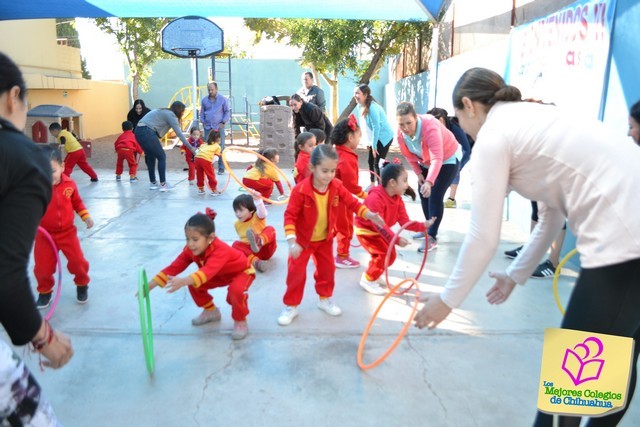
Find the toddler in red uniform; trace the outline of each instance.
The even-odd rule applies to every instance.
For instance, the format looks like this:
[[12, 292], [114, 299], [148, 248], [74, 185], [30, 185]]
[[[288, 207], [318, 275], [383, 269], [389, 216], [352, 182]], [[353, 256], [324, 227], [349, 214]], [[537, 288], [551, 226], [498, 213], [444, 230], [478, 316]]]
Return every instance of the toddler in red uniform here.
[[234, 225], [237, 233], [240, 240], [234, 242], [232, 246], [245, 254], [255, 269], [260, 272], [266, 272], [268, 265], [268, 260], [272, 257], [275, 252], [277, 247], [276, 240], [276, 233], [274, 227], [266, 225], [267, 211], [259, 192], [250, 189], [248, 194], [243, 194], [236, 197], [233, 201], [233, 207], [235, 214], [238, 219]]
[[218, 161], [219, 155], [221, 157], [220, 134], [216, 129], [209, 132], [206, 144], [200, 146], [197, 153], [194, 158], [197, 184], [198, 188], [198, 194], [202, 195], [206, 194], [204, 187], [206, 177], [209, 189], [212, 191], [211, 196], [219, 196], [220, 192], [217, 188], [217, 179], [213, 168], [213, 164]]
[[289, 245], [290, 256], [288, 261], [287, 288], [283, 299], [285, 307], [277, 320], [280, 325], [289, 325], [298, 314], [297, 307], [301, 302], [306, 281], [306, 271], [309, 258], [313, 258], [316, 269], [314, 276], [316, 293], [321, 297], [317, 307], [331, 316], [338, 316], [343, 312], [331, 299], [333, 293], [335, 266], [333, 255], [333, 234], [339, 205], [343, 205], [363, 218], [371, 220], [380, 226], [384, 225], [382, 218], [377, 214], [370, 211], [347, 191], [339, 180], [334, 180], [339, 157], [334, 148], [324, 143], [314, 148], [310, 161], [312, 175], [293, 188], [284, 216], [285, 235]]
[[[284, 190], [278, 172], [274, 166], [266, 162], [262, 159], [258, 158], [254, 165], [249, 167], [241, 182], [247, 187], [258, 191], [264, 199], [270, 199], [273, 191], [274, 185], [278, 188], [280, 195], [284, 196]], [[279, 163], [279, 155], [276, 148], [267, 148], [258, 152], [258, 153], [275, 165]]]
[[298, 152], [293, 174], [295, 183], [297, 184], [307, 178], [311, 175], [311, 171], [309, 167], [310, 155], [316, 145], [316, 139], [313, 133], [309, 132], [301, 132], [296, 139], [296, 146]]
[[[52, 197], [40, 224], [51, 236], [58, 250], [62, 251], [68, 262], [67, 266], [70, 273], [74, 275], [78, 303], [83, 304], [88, 301], [88, 286], [90, 279], [88, 275], [89, 265], [83, 254], [77, 234], [77, 229], [74, 223], [74, 217], [76, 212], [85, 223], [88, 228], [92, 228], [94, 224], [80, 196], [75, 182], [69, 177], [63, 174], [64, 164], [59, 150], [54, 149], [49, 152], [52, 170]], [[56, 268], [56, 258], [52, 251], [50, 241], [40, 232], [35, 235], [34, 256], [35, 261], [34, 272], [38, 284], [37, 289], [38, 293], [37, 306], [41, 309], [46, 308], [50, 305], [54, 284], [54, 275]]]
[[[374, 227], [369, 221], [363, 221], [359, 218], [355, 218], [355, 233], [362, 246], [371, 256], [369, 264], [360, 281], [360, 286], [368, 292], [377, 295], [385, 295], [387, 290], [383, 277], [385, 259], [390, 243], [395, 234], [389, 229], [397, 223], [401, 226], [410, 221], [402, 198], [403, 194], [409, 194], [415, 201], [416, 193], [408, 186], [408, 174], [399, 161], [395, 163], [385, 163], [381, 171], [381, 185], [372, 187], [364, 202], [365, 206], [379, 213], [387, 226], [383, 228]], [[427, 228], [436, 220], [432, 217], [428, 222], [411, 225], [408, 229], [417, 232], [426, 233]], [[397, 241], [398, 246], [403, 247], [410, 243], [404, 238], [400, 237]], [[396, 253], [394, 248], [390, 255], [389, 266], [395, 261]]]
[[[244, 339], [248, 333], [246, 318], [249, 313], [248, 304], [248, 291], [255, 277], [255, 271], [244, 254], [216, 237], [214, 224], [215, 212], [207, 207], [207, 214], [198, 213], [190, 218], [185, 226], [186, 245], [176, 259], [153, 278], [149, 283], [149, 291], [158, 286], [167, 288], [170, 294], [187, 285], [194, 302], [204, 310], [191, 321], [195, 327], [211, 322], [221, 321], [221, 314], [208, 290], [228, 285], [226, 302], [231, 305], [234, 324], [232, 339], [237, 340]], [[184, 277], [177, 277], [194, 262], [199, 268], [196, 272]]]
[[[195, 155], [186, 147], [182, 146], [181, 151], [184, 155], [187, 164], [188, 170], [188, 179], [189, 185], [195, 185], [196, 168], [195, 165]], [[195, 126], [190, 129], [190, 135], [187, 141], [191, 147], [196, 151], [200, 146], [204, 144], [204, 140], [201, 137], [201, 130]]]
[[114, 144], [114, 148], [117, 154], [116, 175], [116, 180], [120, 182], [123, 171], [124, 161], [126, 161], [129, 168], [130, 182], [138, 182], [137, 174], [138, 157], [144, 153], [137, 141], [133, 132], [133, 124], [129, 121], [124, 121], [122, 124], [123, 133], [117, 138]]
[[[335, 146], [339, 159], [335, 177], [341, 180], [345, 188], [355, 196], [361, 199], [366, 198], [366, 193], [358, 183], [358, 156], [356, 150], [361, 138], [361, 131], [356, 118], [352, 113], [347, 120], [342, 120], [336, 124], [330, 137], [331, 141]], [[335, 267], [348, 269], [360, 267], [359, 261], [350, 258], [350, 247], [353, 234], [353, 213], [342, 206], [338, 210], [336, 225], [337, 237], [337, 255], [335, 259]]]

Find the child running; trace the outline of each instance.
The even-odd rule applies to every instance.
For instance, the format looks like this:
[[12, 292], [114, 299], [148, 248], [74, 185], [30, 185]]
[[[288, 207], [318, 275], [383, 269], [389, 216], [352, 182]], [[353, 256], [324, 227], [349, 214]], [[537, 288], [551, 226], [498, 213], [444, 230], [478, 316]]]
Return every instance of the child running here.
[[[336, 173], [336, 178], [340, 179], [347, 190], [360, 199], [364, 199], [367, 195], [358, 182], [358, 156], [356, 150], [361, 138], [361, 131], [356, 118], [352, 113], [347, 120], [342, 120], [336, 124], [330, 137], [330, 141], [334, 144], [339, 157]], [[336, 225], [337, 237], [337, 255], [335, 259], [336, 267], [345, 269], [358, 268], [360, 263], [350, 257], [350, 247], [353, 234], [353, 213], [342, 205], [338, 210]]]
[[[207, 207], [206, 214], [198, 213], [188, 220], [184, 229], [187, 243], [180, 255], [149, 282], [149, 291], [157, 286], [166, 287], [172, 293], [187, 285], [194, 302], [204, 310], [191, 321], [194, 327], [221, 320], [221, 314], [208, 290], [228, 285], [227, 302], [231, 305], [234, 324], [232, 339], [237, 340], [243, 339], [249, 334], [246, 319], [249, 312], [247, 301], [249, 288], [255, 278], [255, 272], [245, 255], [216, 237], [214, 220], [216, 213]], [[192, 263], [196, 263], [199, 269], [186, 277], [177, 277]]]
[[204, 185], [206, 176], [210, 190], [212, 191], [211, 196], [218, 196], [220, 193], [217, 188], [217, 181], [213, 166], [213, 165], [221, 154], [220, 139], [220, 133], [216, 130], [212, 130], [208, 136], [206, 144], [200, 146], [198, 152], [195, 156], [195, 165], [198, 194], [203, 195], [205, 194]]
[[[365, 206], [379, 213], [386, 225], [383, 229], [379, 229], [367, 221], [363, 221], [359, 218], [355, 218], [355, 233], [363, 248], [372, 256], [367, 269], [363, 274], [360, 281], [360, 286], [366, 291], [375, 295], [383, 295], [388, 292], [383, 278], [385, 258], [390, 242], [395, 234], [389, 229], [397, 223], [402, 226], [410, 221], [402, 198], [402, 194], [409, 194], [414, 201], [417, 195], [408, 185], [408, 174], [397, 158], [393, 163], [385, 162], [381, 172], [381, 185], [372, 187], [364, 202]], [[426, 233], [427, 228], [434, 222], [435, 217], [426, 222], [415, 224], [407, 228], [412, 231]], [[407, 239], [400, 237], [397, 242], [397, 246], [404, 247], [410, 243]], [[396, 253], [394, 248], [390, 255], [389, 266], [395, 261]]]
[[59, 123], [55, 122], [50, 124], [49, 129], [50, 133], [54, 136], [59, 144], [62, 145], [67, 153], [64, 160], [65, 167], [63, 172], [66, 176], [70, 176], [76, 164], [83, 171], [90, 177], [90, 182], [97, 182], [98, 178], [97, 174], [87, 161], [85, 152], [82, 146], [73, 133], [65, 129], [63, 129]]
[[310, 156], [316, 145], [316, 138], [312, 132], [301, 132], [296, 139], [296, 145], [298, 153], [294, 169], [294, 182], [297, 184], [310, 176], [311, 172], [309, 166]]
[[[44, 152], [47, 152], [51, 162], [53, 187], [51, 200], [43, 217], [40, 224], [51, 236], [58, 250], [62, 251], [68, 262], [67, 266], [70, 273], [74, 275], [74, 282], [76, 286], [77, 301], [80, 305], [88, 302], [88, 286], [90, 279], [88, 275], [89, 265], [83, 254], [77, 234], [77, 229], [74, 223], [74, 213], [77, 213], [89, 228], [93, 227], [94, 223], [80, 196], [75, 182], [63, 173], [65, 167], [59, 150], [46, 147]], [[49, 240], [41, 233], [37, 233], [35, 241], [34, 254], [35, 263], [34, 274], [37, 280], [37, 290], [39, 294], [37, 301], [38, 308], [43, 309], [48, 307], [51, 302], [54, 283], [54, 274], [56, 270], [56, 257], [52, 254], [52, 250]]]
[[116, 180], [120, 182], [124, 167], [124, 161], [126, 161], [129, 168], [130, 182], [133, 183], [139, 181], [136, 175], [137, 171], [138, 161], [137, 157], [144, 153], [137, 141], [133, 132], [133, 124], [129, 121], [124, 121], [122, 124], [123, 133], [117, 138], [114, 144], [114, 148], [117, 154], [116, 175]]
[[331, 299], [334, 287], [335, 266], [333, 256], [333, 238], [338, 206], [345, 205], [350, 210], [382, 227], [385, 223], [379, 215], [370, 211], [346, 190], [339, 180], [334, 180], [338, 159], [338, 155], [331, 145], [324, 144], [315, 147], [310, 159], [312, 175], [293, 188], [284, 216], [285, 235], [289, 245], [290, 256], [288, 261], [287, 288], [283, 299], [285, 307], [277, 320], [281, 326], [289, 325], [298, 314], [297, 307], [301, 302], [306, 281], [306, 271], [309, 258], [313, 258], [316, 269], [314, 276], [316, 291], [320, 298], [318, 308], [332, 316], [338, 316], [343, 312]]
[[[195, 185], [195, 156], [192, 151], [183, 145], [181, 148], [181, 152], [184, 154], [185, 160], [187, 164], [188, 170], [188, 179], [189, 185]], [[204, 144], [204, 140], [201, 137], [201, 131], [197, 126], [193, 126], [190, 131], [190, 135], [187, 141], [192, 148], [196, 151], [200, 146]]]
[[240, 240], [233, 242], [232, 247], [237, 249], [246, 255], [249, 261], [258, 272], [266, 272], [268, 265], [268, 260], [272, 257], [275, 252], [277, 247], [276, 240], [276, 233], [274, 227], [266, 225], [267, 211], [259, 192], [255, 190], [249, 190], [249, 194], [243, 194], [236, 197], [233, 201], [233, 208], [238, 219], [234, 225], [237, 233]]
[[[276, 185], [281, 195], [284, 196], [284, 190], [277, 171], [275, 167], [262, 159], [258, 158], [253, 166], [250, 166], [244, 176], [242, 181], [245, 186], [251, 189], [257, 190], [263, 198], [270, 199], [273, 191], [274, 184]], [[279, 156], [277, 148], [267, 148], [258, 152], [258, 153], [275, 165], [279, 163]]]

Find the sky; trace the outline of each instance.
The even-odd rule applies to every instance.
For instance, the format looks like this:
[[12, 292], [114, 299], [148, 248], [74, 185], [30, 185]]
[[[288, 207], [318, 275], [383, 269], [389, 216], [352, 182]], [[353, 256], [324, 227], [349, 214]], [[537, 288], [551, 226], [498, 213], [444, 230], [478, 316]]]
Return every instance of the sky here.
[[[94, 80], [126, 81], [124, 66], [125, 59], [114, 38], [102, 32], [89, 19], [77, 18], [76, 27], [79, 34], [81, 46], [81, 54], [86, 60], [88, 69]], [[266, 40], [262, 41], [259, 45], [253, 46], [253, 33], [244, 27], [242, 18], [228, 18], [208, 17], [222, 29], [224, 33], [225, 44], [237, 45], [243, 50], [247, 51], [250, 58], [259, 59], [294, 59], [300, 57], [300, 49]]]

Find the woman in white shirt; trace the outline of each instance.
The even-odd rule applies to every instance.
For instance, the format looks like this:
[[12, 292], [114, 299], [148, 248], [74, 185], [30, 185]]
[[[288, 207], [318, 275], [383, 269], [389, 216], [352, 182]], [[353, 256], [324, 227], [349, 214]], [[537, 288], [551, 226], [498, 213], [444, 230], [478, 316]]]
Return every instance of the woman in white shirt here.
[[[504, 272], [489, 272], [495, 283], [486, 295], [490, 304], [504, 303], [517, 283], [524, 285], [566, 220], [575, 236], [582, 267], [562, 323], [563, 328], [632, 337], [636, 340], [632, 374], [627, 402], [631, 401], [635, 386], [640, 330], [640, 219], [636, 214], [640, 209], [637, 185], [640, 180], [640, 152], [598, 121], [568, 116], [555, 106], [521, 101], [520, 90], [506, 84], [497, 73], [483, 68], [472, 68], [462, 75], [454, 90], [453, 103], [462, 128], [475, 139], [472, 183], [471, 223], [453, 271], [442, 294], [426, 296], [424, 308], [416, 316], [416, 326], [434, 328], [461, 304], [487, 267], [498, 246], [504, 201], [508, 191], [513, 190], [539, 204], [539, 221], [522, 252]], [[624, 410], [597, 420], [613, 426], [625, 415]], [[535, 425], [551, 425], [551, 416], [539, 413]]]

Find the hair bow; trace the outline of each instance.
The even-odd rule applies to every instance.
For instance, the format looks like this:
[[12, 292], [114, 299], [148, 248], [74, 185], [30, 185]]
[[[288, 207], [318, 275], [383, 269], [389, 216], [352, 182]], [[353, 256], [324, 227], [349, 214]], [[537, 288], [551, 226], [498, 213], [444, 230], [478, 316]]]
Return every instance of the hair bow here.
[[[212, 221], [216, 218], [217, 214], [217, 212], [213, 209], [207, 207], [204, 214], [205, 215], [211, 219]], [[202, 212], [197, 212], [198, 214], [202, 214]]]
[[400, 159], [396, 157], [397, 158], [395, 158], [391, 161], [395, 164], [402, 164], [401, 160]]
[[356, 117], [352, 114], [350, 114], [347, 122], [349, 129], [353, 132], [355, 132], [358, 127], [357, 121]]

